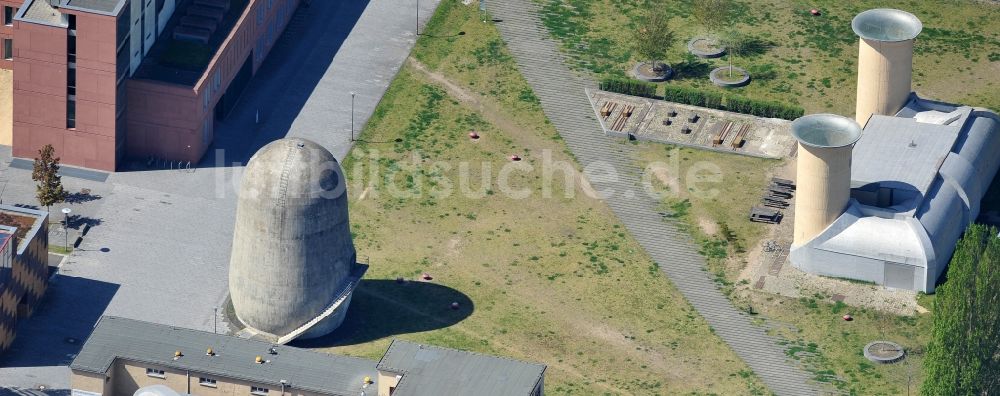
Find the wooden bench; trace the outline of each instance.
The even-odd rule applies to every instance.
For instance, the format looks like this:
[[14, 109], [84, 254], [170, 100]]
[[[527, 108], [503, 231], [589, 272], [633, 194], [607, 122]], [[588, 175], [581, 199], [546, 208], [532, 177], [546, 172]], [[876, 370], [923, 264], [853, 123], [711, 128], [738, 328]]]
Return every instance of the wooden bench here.
[[772, 209], [759, 207], [756, 206], [751, 209], [750, 220], [754, 222], [758, 222], [774, 224], [780, 223], [782, 217], [782, 213], [780, 211]]
[[745, 124], [740, 127], [738, 131], [735, 135], [730, 145], [730, 147], [734, 150], [740, 149], [745, 143], [747, 134], [749, 133], [750, 128], [750, 124]]
[[771, 180], [773, 184], [787, 187], [791, 189], [795, 189], [795, 183], [790, 180], [774, 177], [773, 176]]
[[734, 124], [730, 121], [726, 121], [723, 125], [719, 132], [713, 137], [712, 142], [712, 146], [716, 147], [722, 144], [726, 139], [728, 135], [732, 129]]
[[635, 106], [631, 105], [625, 105], [612, 125], [611, 129], [617, 131], [622, 131], [626, 124], [628, 120], [631, 116], [634, 110]]

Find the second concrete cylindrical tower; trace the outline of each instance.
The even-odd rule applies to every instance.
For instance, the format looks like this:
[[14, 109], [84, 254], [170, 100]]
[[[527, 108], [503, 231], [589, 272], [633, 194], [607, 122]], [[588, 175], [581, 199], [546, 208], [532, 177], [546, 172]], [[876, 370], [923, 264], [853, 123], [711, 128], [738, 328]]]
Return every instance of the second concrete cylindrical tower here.
[[792, 123], [792, 133], [798, 141], [797, 170], [797, 182], [793, 242], [793, 246], [798, 246], [812, 239], [824, 230], [844, 212], [850, 198], [851, 168], [851, 160], [853, 145], [861, 137], [861, 129], [856, 122], [848, 118], [831, 114], [817, 114], [799, 118]]
[[852, 28], [860, 38], [859, 49], [856, 112], [856, 121], [864, 126], [872, 114], [893, 115], [905, 105], [911, 91], [913, 48], [914, 39], [921, 32], [922, 24], [914, 15], [904, 11], [893, 9], [872, 9], [859, 14], [852, 20]]

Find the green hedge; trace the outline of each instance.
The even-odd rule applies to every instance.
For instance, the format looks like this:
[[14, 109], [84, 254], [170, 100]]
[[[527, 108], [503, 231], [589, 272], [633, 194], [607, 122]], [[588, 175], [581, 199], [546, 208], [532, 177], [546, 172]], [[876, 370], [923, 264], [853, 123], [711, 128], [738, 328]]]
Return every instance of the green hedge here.
[[656, 85], [651, 83], [629, 79], [615, 78], [606, 78], [600, 82], [600, 89], [606, 91], [641, 97], [656, 98]]
[[778, 118], [793, 120], [800, 117], [804, 114], [804, 110], [800, 107], [777, 102], [758, 100], [732, 94], [723, 95], [717, 92], [684, 87], [666, 85], [663, 100], [679, 103], [752, 115], [763, 117]]
[[790, 105], [778, 102], [757, 100], [733, 95], [726, 98], [726, 107], [729, 111], [765, 117], [793, 120], [804, 115], [804, 109], [798, 106]]
[[[758, 116], [763, 117], [793, 120], [804, 115], [804, 109], [798, 106], [771, 101], [757, 100], [733, 94], [724, 95], [719, 92], [665, 84], [662, 99], [673, 102]], [[635, 80], [616, 78], [608, 78], [600, 82], [600, 89], [607, 91], [636, 96], [652, 98], [659, 98], [656, 94], [656, 85], [649, 83]]]

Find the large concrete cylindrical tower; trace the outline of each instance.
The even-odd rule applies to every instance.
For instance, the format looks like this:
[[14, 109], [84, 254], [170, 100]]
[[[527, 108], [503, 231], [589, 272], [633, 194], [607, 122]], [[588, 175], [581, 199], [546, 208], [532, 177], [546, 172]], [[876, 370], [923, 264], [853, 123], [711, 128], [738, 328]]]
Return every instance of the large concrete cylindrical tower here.
[[861, 126], [865, 125], [872, 114], [893, 115], [904, 106], [911, 92], [913, 45], [915, 37], [921, 32], [922, 25], [917, 17], [907, 12], [894, 9], [872, 9], [858, 14], [852, 21], [852, 29], [860, 37], [858, 65], [858, 79], [856, 109], [856, 120]]
[[[302, 332], [301, 339], [324, 335], [341, 324], [350, 298], [352, 271], [356, 265], [356, 254], [349, 227], [346, 182], [338, 162], [328, 150], [313, 142], [302, 139], [289, 138], [275, 141], [260, 149], [250, 160], [242, 177], [236, 217], [229, 275], [229, 284], [232, 303], [239, 321], [255, 330], [279, 337]], [[321, 318], [337, 300], [341, 304], [336, 315], [326, 318]], [[303, 326], [313, 326], [304, 332]]]
[[851, 160], [853, 145], [861, 137], [861, 129], [856, 122], [846, 117], [830, 114], [817, 114], [801, 117], [792, 123], [792, 135], [798, 140], [796, 190], [793, 246], [798, 246], [809, 241], [819, 234], [841, 215], [847, 206], [850, 196], [851, 170]]

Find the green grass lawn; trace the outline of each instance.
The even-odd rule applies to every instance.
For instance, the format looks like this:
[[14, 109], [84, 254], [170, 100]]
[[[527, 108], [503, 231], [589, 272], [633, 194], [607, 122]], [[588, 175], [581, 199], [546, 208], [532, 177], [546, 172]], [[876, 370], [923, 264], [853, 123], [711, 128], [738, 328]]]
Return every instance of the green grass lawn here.
[[[916, 394], [923, 379], [923, 355], [931, 335], [932, 317], [929, 313], [912, 316], [898, 316], [861, 308], [850, 307], [840, 303], [829, 304], [829, 296], [819, 295], [795, 299], [754, 292], [751, 297], [754, 309], [762, 319], [760, 324], [772, 326], [772, 332], [785, 340], [786, 354], [805, 363], [815, 378], [851, 395], [893, 395]], [[885, 365], [872, 363], [863, 356], [863, 346], [874, 340], [890, 340], [906, 348], [907, 356], [902, 362]], [[854, 319], [849, 322], [842, 319], [843, 314], [851, 314]]]
[[49, 252], [54, 253], [65, 255], [70, 254], [73, 250], [73, 248], [69, 247], [65, 247], [52, 244], [51, 243], [48, 247]]
[[[630, 394], [645, 395], [682, 394], [768, 394], [756, 376], [724, 344], [676, 290], [602, 202], [582, 195], [579, 185], [571, 188], [576, 197], [566, 198], [564, 184], [555, 182], [550, 198], [542, 197], [541, 157], [546, 153], [579, 169], [540, 110], [537, 99], [518, 72], [492, 24], [482, 22], [475, 6], [444, 0], [414, 49], [414, 57], [499, 112], [487, 114], [476, 110], [411, 65], [405, 66], [391, 85], [344, 165], [350, 184], [352, 231], [360, 257], [372, 265], [354, 297], [345, 327], [329, 338], [307, 343], [309, 347], [378, 359], [392, 337], [546, 363], [546, 395]], [[521, 166], [532, 165], [535, 169], [514, 171], [507, 182], [515, 189], [526, 189], [531, 196], [516, 199], [500, 188], [499, 174], [513, 152], [522, 156]], [[435, 278], [432, 282], [395, 283], [397, 277], [413, 279], [426, 271]], [[469, 161], [470, 185], [459, 183], [463, 161]], [[474, 142], [466, 136], [473, 129], [482, 137]], [[460, 302], [460, 310], [450, 310], [450, 302]]]
[[[765, 225], [749, 221], [747, 214], [759, 199], [768, 182], [767, 173], [784, 164], [781, 160], [766, 159], [653, 143], [639, 143], [640, 166], [646, 167], [655, 162], [666, 166], [667, 171], [656, 176], [654, 184], [665, 196], [662, 209], [693, 237], [710, 270], [727, 291], [732, 291], [733, 281], [745, 265], [744, 257], [747, 250], [759, 245], [767, 230]], [[719, 170], [719, 180], [701, 179], [715, 174], [711, 171], [691, 172], [707, 163]], [[695, 193], [702, 190], [709, 191], [709, 196]]]
[[[924, 28], [915, 45], [913, 89], [923, 96], [934, 99], [1000, 110], [1000, 83], [995, 77], [1000, 70], [1000, 6], [978, 1], [838, 1], [761, 0], [734, 2], [732, 25], [754, 39], [748, 55], [734, 58], [733, 64], [746, 69], [752, 74], [752, 83], [736, 91], [751, 97], [800, 104], [808, 113], [825, 112], [853, 115], [855, 102], [858, 41], [850, 26], [851, 19], [858, 13], [869, 8], [894, 7], [914, 13], [922, 20]], [[711, 69], [728, 64], [728, 58], [704, 60], [687, 56], [686, 42], [697, 35], [718, 35], [721, 29], [703, 27], [692, 18], [692, 1], [623, 0], [619, 1], [573, 0], [534, 0], [543, 6], [543, 20], [552, 35], [561, 41], [576, 69], [591, 71], [595, 76], [626, 74], [636, 60], [628, 46], [642, 8], [659, 4], [675, 15], [670, 24], [677, 34], [677, 41], [671, 45], [668, 60], [677, 70], [679, 76], [667, 83], [719, 90], [707, 78]], [[822, 10], [822, 16], [810, 16], [811, 8]]]

